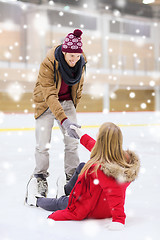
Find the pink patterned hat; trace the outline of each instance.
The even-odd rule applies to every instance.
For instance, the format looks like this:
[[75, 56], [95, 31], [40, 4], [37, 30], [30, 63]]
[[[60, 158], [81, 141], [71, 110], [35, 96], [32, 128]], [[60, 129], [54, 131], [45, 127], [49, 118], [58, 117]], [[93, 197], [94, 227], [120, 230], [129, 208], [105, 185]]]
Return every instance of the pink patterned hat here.
[[75, 29], [73, 33], [70, 33], [66, 36], [62, 45], [62, 52], [71, 53], [81, 53], [83, 52], [82, 47], [82, 41], [81, 36], [83, 32], [79, 29]]

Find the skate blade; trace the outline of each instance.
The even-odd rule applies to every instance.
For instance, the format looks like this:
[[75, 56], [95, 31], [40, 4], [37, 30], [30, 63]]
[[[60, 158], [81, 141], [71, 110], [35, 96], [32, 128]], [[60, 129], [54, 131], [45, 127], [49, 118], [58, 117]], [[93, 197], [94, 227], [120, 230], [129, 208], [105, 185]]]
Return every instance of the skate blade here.
[[24, 201], [24, 205], [33, 206], [33, 205], [28, 204], [27, 199], [28, 201], [28, 186], [30, 182], [33, 177], [33, 176], [32, 174], [27, 184], [26, 189], [26, 193]]

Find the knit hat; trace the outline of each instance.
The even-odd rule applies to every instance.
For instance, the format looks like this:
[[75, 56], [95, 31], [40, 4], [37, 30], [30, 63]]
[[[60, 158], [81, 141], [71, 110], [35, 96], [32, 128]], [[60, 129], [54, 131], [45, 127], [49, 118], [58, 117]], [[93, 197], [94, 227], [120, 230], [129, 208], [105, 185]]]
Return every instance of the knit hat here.
[[62, 45], [62, 52], [71, 53], [81, 53], [83, 52], [82, 47], [83, 44], [82, 43], [81, 36], [83, 32], [79, 29], [75, 29], [73, 33], [70, 33], [66, 36]]

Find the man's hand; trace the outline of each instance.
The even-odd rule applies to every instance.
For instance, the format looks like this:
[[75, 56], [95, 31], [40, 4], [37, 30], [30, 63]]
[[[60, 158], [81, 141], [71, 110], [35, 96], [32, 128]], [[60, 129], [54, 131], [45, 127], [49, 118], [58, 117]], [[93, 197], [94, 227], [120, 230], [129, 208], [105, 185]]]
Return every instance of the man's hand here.
[[81, 129], [73, 125], [71, 125], [70, 128], [75, 130], [79, 137], [80, 138], [81, 138], [83, 134], [81, 130], [79, 130]]
[[67, 134], [71, 137], [76, 139], [80, 139], [80, 138], [76, 131], [74, 131], [76, 130], [72, 128], [71, 125], [76, 127], [77, 128], [81, 128], [81, 126], [77, 124], [72, 122], [68, 119], [65, 119], [62, 124], [63, 128], [67, 131]]

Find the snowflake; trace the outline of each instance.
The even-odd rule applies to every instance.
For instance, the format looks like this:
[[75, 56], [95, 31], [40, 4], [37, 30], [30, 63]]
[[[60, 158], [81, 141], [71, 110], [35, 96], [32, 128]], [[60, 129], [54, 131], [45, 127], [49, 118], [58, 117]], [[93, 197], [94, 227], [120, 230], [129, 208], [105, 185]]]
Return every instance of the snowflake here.
[[99, 184], [99, 180], [98, 179], [94, 179], [93, 182], [96, 186], [97, 185]]

